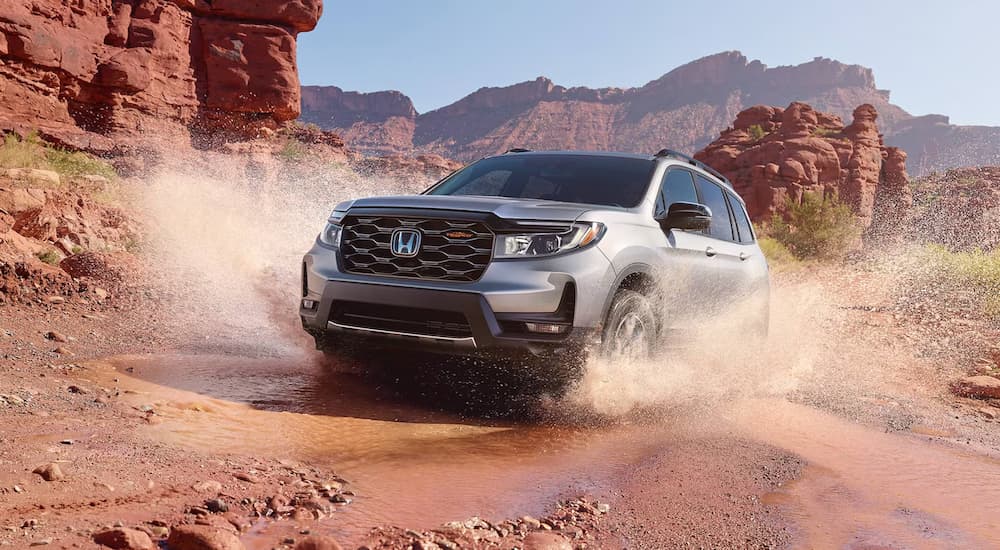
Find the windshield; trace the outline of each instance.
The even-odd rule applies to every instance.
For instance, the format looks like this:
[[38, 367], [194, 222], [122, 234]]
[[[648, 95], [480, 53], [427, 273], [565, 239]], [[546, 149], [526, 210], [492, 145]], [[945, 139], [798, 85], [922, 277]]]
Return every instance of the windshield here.
[[457, 172], [425, 193], [431, 195], [462, 195], [536, 199], [631, 208], [640, 203], [648, 186], [654, 165], [651, 160], [609, 156], [553, 154], [532, 154], [528, 155], [510, 154], [481, 160]]

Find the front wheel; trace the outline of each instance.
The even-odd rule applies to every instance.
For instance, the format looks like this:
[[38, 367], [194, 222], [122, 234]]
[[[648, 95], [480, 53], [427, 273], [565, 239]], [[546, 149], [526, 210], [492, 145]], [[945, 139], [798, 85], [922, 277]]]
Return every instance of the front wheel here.
[[658, 333], [658, 324], [656, 315], [649, 299], [640, 293], [629, 290], [621, 290], [615, 295], [603, 332], [601, 351], [602, 357], [609, 358], [643, 359], [650, 357], [653, 353]]

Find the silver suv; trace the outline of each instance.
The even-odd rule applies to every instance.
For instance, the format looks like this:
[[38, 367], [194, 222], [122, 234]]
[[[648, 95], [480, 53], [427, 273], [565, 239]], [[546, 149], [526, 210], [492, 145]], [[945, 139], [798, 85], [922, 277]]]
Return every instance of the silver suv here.
[[653, 155], [583, 152], [534, 152], [516, 148], [503, 155], [485, 158], [453, 173], [420, 195], [365, 198], [338, 204], [303, 262], [300, 314], [304, 329], [314, 336], [318, 349], [334, 353], [369, 355], [389, 348], [420, 349], [448, 354], [488, 354], [578, 358], [591, 349], [607, 354], [649, 354], [658, 343], [704, 316], [739, 310], [737, 319], [748, 324], [746, 335], [765, 332], [768, 321], [768, 267], [756, 241], [744, 204], [724, 177], [696, 160], [668, 149]]

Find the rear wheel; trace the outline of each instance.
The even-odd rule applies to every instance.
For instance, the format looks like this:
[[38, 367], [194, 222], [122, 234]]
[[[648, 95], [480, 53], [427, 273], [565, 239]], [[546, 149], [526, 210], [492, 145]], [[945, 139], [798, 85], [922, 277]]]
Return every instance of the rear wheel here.
[[621, 290], [615, 295], [604, 329], [601, 350], [601, 355], [606, 358], [614, 358], [641, 359], [651, 357], [658, 335], [658, 322], [650, 300], [642, 294], [631, 290]]

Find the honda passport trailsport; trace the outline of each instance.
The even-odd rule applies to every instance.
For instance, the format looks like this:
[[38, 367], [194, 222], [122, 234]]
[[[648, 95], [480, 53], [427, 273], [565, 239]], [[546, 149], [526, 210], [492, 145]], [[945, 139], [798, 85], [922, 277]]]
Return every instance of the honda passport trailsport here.
[[419, 195], [375, 197], [339, 203], [302, 263], [301, 322], [322, 351], [364, 355], [392, 347], [446, 353], [574, 357], [591, 348], [603, 354], [649, 355], [659, 340], [687, 331], [694, 318], [751, 306], [739, 316], [744, 326], [725, 331], [726, 340], [765, 334], [768, 320], [768, 269], [741, 199], [722, 175], [692, 158], [667, 149], [653, 155], [586, 152], [534, 152], [518, 148], [501, 155], [485, 158], [457, 171]]

